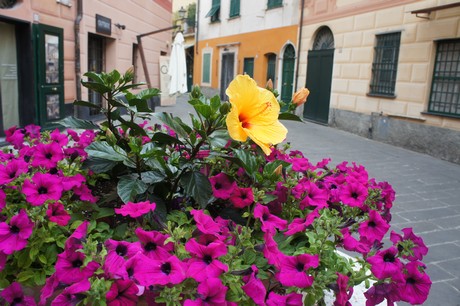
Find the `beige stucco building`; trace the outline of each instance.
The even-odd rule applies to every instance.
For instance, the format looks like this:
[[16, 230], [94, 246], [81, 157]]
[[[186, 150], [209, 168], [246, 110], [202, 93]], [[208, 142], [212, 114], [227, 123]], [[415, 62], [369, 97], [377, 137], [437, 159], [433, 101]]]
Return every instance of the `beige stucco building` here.
[[460, 164], [460, 2], [445, 0], [304, 0], [302, 23], [299, 45], [299, 72], [298, 87], [305, 86], [309, 87], [311, 94], [301, 114], [307, 119], [333, 126], [377, 140], [387, 142], [432, 155]]
[[[85, 71], [109, 71], [116, 69], [122, 72], [134, 65], [137, 81], [148, 81], [152, 87], [160, 87], [159, 57], [170, 52], [172, 30], [171, 25], [172, 0], [130, 0], [122, 1], [100, 0], [85, 1], [81, 0], [12, 0], [1, 2], [0, 13], [0, 35], [2, 39], [0, 46], [0, 136], [4, 135], [4, 130], [13, 125], [22, 126], [33, 123], [43, 126], [51, 126], [70, 113], [82, 118], [93, 118], [98, 116], [85, 109], [73, 109], [72, 102], [76, 99], [90, 100], [95, 103], [104, 103], [96, 94], [89, 92], [79, 84]], [[145, 56], [145, 70], [140, 55], [139, 35]]]

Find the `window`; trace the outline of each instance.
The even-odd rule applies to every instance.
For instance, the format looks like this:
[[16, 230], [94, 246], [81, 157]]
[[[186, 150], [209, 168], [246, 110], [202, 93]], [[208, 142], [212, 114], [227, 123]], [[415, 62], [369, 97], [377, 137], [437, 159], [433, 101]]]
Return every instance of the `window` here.
[[211, 70], [211, 54], [209, 53], [205, 53], [203, 54], [202, 73], [202, 83], [207, 83], [208, 85], [211, 81], [210, 82]]
[[133, 44], [132, 54], [132, 58], [133, 76], [133, 84], [135, 84], [139, 82], [138, 80], [139, 62], [140, 61], [139, 50], [138, 44]]
[[[104, 65], [104, 39], [100, 36], [90, 34], [88, 38], [88, 71], [99, 73], [104, 70], [103, 63]], [[99, 106], [102, 106], [102, 96], [98, 93], [89, 89], [88, 94], [88, 101]], [[98, 115], [99, 113], [98, 109], [94, 108], [90, 108], [90, 116]]]
[[432, 84], [428, 112], [444, 114], [460, 117], [460, 39], [453, 40], [439, 41], [437, 45], [436, 58], [433, 74]]
[[229, 16], [230, 18], [234, 17], [238, 17], [240, 14], [240, 0], [231, 0], [230, 5], [230, 12]]
[[282, 7], [283, 5], [283, 0], [268, 0], [267, 7], [267, 9], [277, 8], [278, 7]]
[[395, 97], [395, 89], [397, 69], [401, 32], [395, 33], [376, 35], [376, 45], [374, 48], [374, 58], [372, 66], [372, 78], [370, 86], [370, 95], [374, 95], [391, 97]]
[[266, 81], [270, 80], [271, 79], [273, 83], [275, 83], [275, 79], [276, 63], [276, 54], [272, 53], [270, 53], [266, 55], [267, 59], [267, 72]]
[[209, 21], [213, 22], [216, 22], [220, 20], [220, 0], [212, 0], [212, 6], [210, 10], [205, 17], [209, 17], [212, 19]]
[[253, 78], [254, 68], [254, 58], [244, 58], [244, 64], [243, 68], [244, 74], [246, 74]]

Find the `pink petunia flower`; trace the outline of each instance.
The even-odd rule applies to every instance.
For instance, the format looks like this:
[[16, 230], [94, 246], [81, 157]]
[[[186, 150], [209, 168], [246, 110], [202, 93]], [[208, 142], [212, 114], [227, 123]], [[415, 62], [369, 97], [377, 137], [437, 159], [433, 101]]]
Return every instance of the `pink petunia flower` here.
[[121, 278], [126, 279], [129, 277], [125, 266], [127, 259], [132, 257], [142, 250], [139, 242], [115, 241], [117, 240], [108, 239], [105, 243], [106, 248], [108, 252], [104, 260], [103, 269], [107, 274], [113, 278]]
[[88, 279], [86, 279], [67, 287], [65, 287], [61, 294], [56, 297], [51, 304], [53, 306], [61, 306], [76, 305], [84, 299], [86, 295], [80, 294], [89, 290], [91, 286], [91, 284]]
[[429, 276], [425, 273], [420, 271], [420, 269], [425, 266], [421, 262], [413, 261], [406, 264], [405, 268], [404, 279], [405, 279], [404, 283], [398, 286], [401, 300], [409, 303], [414, 305], [417, 304], [423, 304], [426, 300], [428, 296], [432, 283]]
[[63, 189], [64, 190], [66, 191], [71, 190], [76, 187], [80, 187], [82, 185], [86, 182], [86, 179], [83, 175], [78, 173], [78, 174], [71, 176], [62, 176], [61, 181]]
[[138, 286], [131, 280], [115, 280], [112, 284], [109, 290], [106, 295], [106, 301], [108, 306], [129, 306], [133, 305], [133, 306], [137, 305], [138, 299], [139, 299], [137, 295], [139, 291]]
[[230, 178], [224, 173], [220, 173], [210, 178], [209, 178], [214, 196], [217, 198], [224, 199], [224, 200], [229, 199], [234, 190], [237, 186], [235, 182], [230, 180]]
[[72, 192], [73, 190], [74, 194], [79, 196], [80, 198], [80, 200], [85, 201], [92, 203], [96, 203], [96, 202], [98, 199], [98, 197], [93, 196], [91, 191], [86, 184], [80, 184], [82, 185], [73, 187]]
[[279, 253], [281, 257], [279, 263], [279, 271], [276, 275], [276, 277], [280, 282], [284, 286], [295, 286], [300, 288], [304, 288], [312, 286], [313, 281], [313, 276], [309, 275], [308, 274], [307, 270], [311, 268], [316, 268], [319, 263], [319, 259], [318, 255], [302, 254], [295, 256], [290, 256]]
[[0, 296], [7, 302], [11, 305], [20, 306], [32, 306], [36, 305], [36, 303], [33, 297], [29, 296], [25, 296], [21, 286], [18, 282], [14, 282], [13, 283], [4, 289], [0, 292]]
[[46, 213], [50, 221], [54, 222], [59, 225], [63, 226], [67, 225], [71, 218], [71, 217], [65, 209], [62, 203], [59, 202], [49, 203]]
[[8, 255], [4, 253], [1, 250], [0, 253], [0, 272], [4, 270], [8, 257]]
[[138, 282], [142, 286], [177, 284], [181, 283], [186, 277], [186, 265], [175, 256], [173, 254], [167, 258], [159, 260], [153, 260], [143, 255], [138, 255], [137, 262], [136, 262], [138, 266], [133, 270], [135, 271], [133, 276]]
[[56, 201], [60, 199], [62, 194], [62, 186], [59, 178], [54, 175], [48, 174], [47, 173], [43, 174], [38, 172], [30, 180], [26, 179], [23, 184], [22, 191], [26, 197], [26, 199], [30, 204], [34, 206], [38, 206], [44, 204], [48, 200], [54, 200]]
[[6, 194], [3, 189], [0, 189], [0, 213], [6, 205]]
[[313, 182], [308, 181], [303, 183], [304, 187], [307, 192], [306, 196], [305, 196], [299, 204], [299, 205], [301, 209], [305, 209], [307, 207], [312, 207], [310, 206], [316, 207], [320, 209], [324, 208], [328, 206], [327, 201], [329, 197], [328, 193], [326, 189], [321, 189]]
[[370, 250], [370, 248], [367, 244], [362, 242], [363, 241], [359, 241], [351, 235], [348, 228], [342, 228], [341, 232], [343, 236], [342, 241], [344, 249], [350, 251], [354, 251], [360, 253], [364, 255], [368, 254]]
[[368, 257], [367, 260], [371, 265], [371, 271], [376, 277], [380, 279], [391, 278], [397, 281], [402, 281], [402, 273], [401, 275], [403, 265], [399, 259], [395, 256], [399, 253], [396, 247], [391, 247], [383, 251], [379, 251], [373, 256]]
[[355, 180], [347, 179], [347, 184], [343, 185], [340, 189], [340, 200], [346, 205], [353, 207], [362, 207], [368, 195], [368, 189], [361, 183]]
[[19, 129], [15, 126], [14, 126], [6, 130], [5, 131], [5, 140], [10, 143], [12, 144], [15, 149], [19, 149], [23, 147], [24, 145], [25, 134], [25, 130], [23, 129]]
[[56, 128], [53, 132], [50, 133], [50, 139], [54, 142], [58, 144], [62, 147], [64, 147], [68, 144], [69, 138], [68, 140], [68, 135], [65, 134], [60, 132], [60, 130]]
[[266, 287], [263, 283], [257, 276], [258, 270], [257, 266], [253, 265], [251, 267], [251, 274], [242, 278], [245, 283], [246, 284], [241, 287], [244, 292], [253, 300], [256, 305], [265, 305], [265, 299], [267, 291]]
[[217, 278], [208, 278], [199, 284], [197, 288], [197, 300], [186, 300], [183, 306], [209, 306], [213, 305], [218, 306], [222, 306], [229, 305], [225, 298], [228, 288], [222, 284], [221, 280]]
[[394, 302], [400, 301], [401, 299], [399, 295], [399, 291], [396, 283], [378, 283], [373, 285], [370, 289], [365, 292], [364, 295], [366, 298], [366, 306], [374, 306], [379, 304], [386, 299], [387, 301], [387, 306], [395, 306]]
[[0, 185], [7, 184], [14, 180], [15, 179], [20, 175], [27, 172], [28, 170], [28, 164], [22, 160], [20, 159], [16, 159], [18, 160], [13, 160], [9, 162], [5, 165], [1, 164], [0, 167]]
[[293, 292], [286, 295], [281, 295], [271, 291], [268, 296], [266, 303], [267, 306], [281, 306], [279, 305], [287, 306], [294, 306], [303, 305], [303, 298], [302, 294], [297, 293]]
[[318, 208], [316, 208], [311, 212], [304, 218], [295, 218], [288, 226], [288, 230], [283, 234], [286, 235], [293, 235], [296, 233], [301, 232], [307, 229], [307, 227], [311, 225], [314, 221], [316, 218], [320, 217]]
[[349, 306], [353, 305], [349, 302], [349, 300], [353, 294], [353, 286], [348, 285], [349, 279], [349, 277], [345, 275], [338, 273], [336, 273], [338, 277], [337, 279], [337, 283], [336, 298], [334, 302], [334, 306]]
[[18, 214], [12, 217], [9, 223], [3, 222], [0, 223], [0, 248], [4, 254], [8, 255], [25, 248], [28, 242], [27, 239], [32, 235], [34, 224], [29, 218], [25, 210], [21, 209]]
[[281, 252], [280, 251], [276, 242], [273, 238], [274, 233], [269, 232], [265, 232], [264, 235], [264, 241], [265, 241], [263, 249], [263, 254], [269, 264], [274, 265], [279, 268], [279, 263], [281, 256], [279, 256]]
[[32, 139], [40, 139], [40, 136], [41, 126], [36, 125], [32, 124], [30, 124], [24, 127], [24, 128], [26, 135]]
[[414, 246], [411, 249], [414, 255], [409, 255], [403, 254], [402, 257], [412, 261], [418, 260], [422, 260], [424, 256], [428, 253], [428, 249], [424, 243], [422, 238], [414, 234], [412, 228], [405, 228], [401, 230], [404, 234], [403, 237], [395, 232], [393, 230], [390, 235], [390, 239], [396, 247], [399, 243], [407, 240], [411, 240]]
[[190, 239], [185, 245], [185, 249], [194, 256], [188, 261], [189, 266], [187, 272], [187, 276], [195, 279], [196, 281], [201, 282], [208, 278], [218, 277], [222, 273], [228, 271], [228, 267], [217, 259], [219, 257], [227, 254], [227, 246], [222, 242], [218, 240], [207, 245], [201, 245], [194, 239]]
[[369, 219], [359, 225], [358, 231], [360, 236], [364, 238], [371, 243], [375, 241], [381, 241], [391, 226], [385, 221], [377, 211], [371, 210], [369, 213]]
[[252, 190], [252, 188], [244, 188], [236, 187], [231, 195], [229, 199], [233, 206], [237, 208], [242, 208], [246, 207], [250, 205], [254, 202], [254, 196]]
[[205, 214], [203, 210], [192, 210], [190, 213], [193, 217], [197, 227], [200, 232], [204, 234], [210, 234], [220, 238], [221, 237], [220, 232], [221, 234], [221, 226], [210, 216], [206, 214]]
[[49, 169], [56, 167], [59, 161], [61, 161], [64, 157], [64, 153], [62, 148], [57, 142], [53, 142], [48, 144], [40, 143], [35, 146], [35, 150], [32, 163], [32, 167], [41, 167]]
[[269, 231], [273, 232], [277, 231], [275, 229], [283, 230], [285, 229], [287, 225], [287, 221], [280, 218], [270, 213], [268, 208], [265, 206], [258, 203], [255, 207], [254, 210], [254, 217], [260, 220], [261, 224], [261, 230], [265, 232]]
[[146, 231], [141, 228], [137, 228], [135, 231], [141, 245], [142, 253], [148, 257], [152, 259], [156, 259], [161, 260], [170, 257], [172, 252], [174, 249], [174, 245], [171, 241], [165, 244], [165, 242], [170, 236], [156, 231]]
[[85, 266], [83, 266], [85, 259], [85, 253], [69, 250], [64, 251], [64, 252], [57, 255], [57, 260], [55, 266], [56, 271], [55, 273], [58, 280], [63, 283], [68, 284], [73, 284], [79, 282], [92, 276], [94, 272], [99, 268], [99, 264], [94, 261], [90, 262]]
[[115, 212], [124, 216], [128, 216], [128, 215], [133, 218], [136, 218], [146, 214], [150, 212], [150, 211], [154, 211], [156, 207], [156, 203], [151, 203], [148, 201], [143, 201], [145, 202], [140, 202], [136, 203], [132, 202], [128, 202], [120, 207], [115, 209]]
[[298, 172], [304, 172], [309, 170], [314, 169], [314, 167], [309, 161], [307, 158], [302, 157], [300, 158], [292, 158], [291, 160], [292, 166], [292, 170]]
[[90, 222], [85, 220], [81, 223], [67, 239], [65, 243], [65, 249], [68, 250], [75, 250], [79, 249], [83, 247], [82, 242], [82, 241], [86, 236], [89, 223]]

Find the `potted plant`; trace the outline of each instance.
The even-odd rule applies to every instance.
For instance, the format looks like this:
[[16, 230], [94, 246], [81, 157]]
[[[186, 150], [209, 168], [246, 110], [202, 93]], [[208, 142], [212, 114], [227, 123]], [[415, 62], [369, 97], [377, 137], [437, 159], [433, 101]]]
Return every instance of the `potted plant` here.
[[101, 125], [70, 117], [62, 122], [69, 130], [42, 131], [36, 126], [8, 129], [7, 139], [12, 145], [3, 150], [0, 168], [0, 202], [2, 211], [0, 229], [1, 299], [12, 305], [33, 305], [35, 301], [25, 287], [41, 287], [38, 304], [65, 305], [158, 305], [325, 305], [325, 295], [335, 305], [348, 305], [354, 287], [361, 284], [368, 288], [364, 295], [368, 305], [375, 305], [386, 299], [390, 305], [399, 300], [418, 305], [427, 299], [431, 283], [421, 260], [428, 251], [422, 240], [409, 229], [390, 233], [391, 246], [383, 246], [382, 241], [390, 229], [391, 209], [395, 194], [390, 184], [370, 178], [362, 165], [342, 162], [334, 166], [329, 158], [313, 165], [302, 152], [289, 150], [289, 144], [282, 144], [287, 132], [280, 119], [300, 120], [294, 114], [295, 108], [306, 100], [309, 90], [303, 89], [295, 94], [285, 113], [280, 113], [280, 103], [271, 87], [261, 88], [248, 76], [237, 76], [226, 91], [230, 102], [222, 102], [218, 97], [206, 98], [196, 86], [192, 89], [189, 102], [197, 113], [190, 115], [190, 125], [168, 113], [151, 113], [146, 100], [159, 93], [155, 88], [132, 93], [132, 70], [122, 74], [115, 70], [109, 73], [88, 73], [83, 85], [101, 94], [106, 99], [103, 107], [77, 100], [76, 105], [96, 108], [107, 117]]

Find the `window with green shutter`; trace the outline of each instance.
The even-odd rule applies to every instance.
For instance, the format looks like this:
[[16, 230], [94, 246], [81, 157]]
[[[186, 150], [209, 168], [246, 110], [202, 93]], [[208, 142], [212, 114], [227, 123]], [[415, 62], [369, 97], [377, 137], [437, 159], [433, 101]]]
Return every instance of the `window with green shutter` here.
[[202, 74], [202, 83], [210, 83], [211, 67], [211, 54], [209, 53], [204, 53], [203, 55]]
[[220, 9], [221, 1], [219, 0], [212, 0], [212, 6], [210, 10], [206, 15], [205, 17], [209, 17], [211, 18], [211, 22], [215, 22], [220, 21]]
[[401, 32], [395, 32], [397, 33], [392, 33], [376, 35], [376, 45], [374, 48], [374, 58], [372, 66], [372, 76], [369, 95], [393, 97], [395, 96], [395, 88], [400, 44]]
[[234, 17], [238, 17], [240, 14], [240, 0], [231, 0], [230, 5], [230, 12], [229, 16], [230, 18]]
[[283, 0], [268, 0], [267, 7], [267, 9], [277, 8], [278, 7], [282, 7], [283, 5]]
[[428, 112], [447, 115], [449, 116], [460, 117], [460, 39], [437, 41], [436, 59], [434, 67]]
[[254, 58], [244, 58], [244, 64], [243, 68], [244, 74], [246, 74], [253, 78], [254, 70]]

